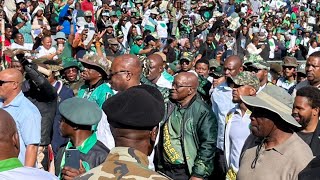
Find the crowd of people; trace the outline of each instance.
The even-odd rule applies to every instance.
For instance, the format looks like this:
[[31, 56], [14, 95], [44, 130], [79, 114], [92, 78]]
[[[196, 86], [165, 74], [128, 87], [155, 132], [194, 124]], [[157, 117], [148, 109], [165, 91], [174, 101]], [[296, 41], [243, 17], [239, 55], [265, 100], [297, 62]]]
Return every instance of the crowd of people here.
[[3, 0], [1, 7], [1, 25], [0, 118], [0, 179], [21, 179], [25, 177], [32, 179], [112, 179], [237, 180], [278, 180], [311, 180], [320, 179], [320, 126], [319, 122], [320, 106], [320, 1], [314, 0], [132, 0]]

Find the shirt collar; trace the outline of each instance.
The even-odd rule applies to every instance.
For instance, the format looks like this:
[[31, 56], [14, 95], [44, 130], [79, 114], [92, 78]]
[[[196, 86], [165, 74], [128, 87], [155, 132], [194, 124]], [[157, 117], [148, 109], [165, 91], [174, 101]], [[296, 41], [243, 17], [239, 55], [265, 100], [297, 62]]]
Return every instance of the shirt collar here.
[[[22, 99], [24, 96], [21, 90], [20, 93], [7, 105], [3, 107], [15, 106], [16, 107], [20, 106]], [[3, 100], [1, 100], [2, 105], [1, 103], [2, 106], [3, 104]]]
[[23, 167], [22, 163], [20, 162], [18, 158], [8, 158], [10, 159], [1, 160], [0, 163], [0, 172], [6, 171], [20, 167]]
[[[80, 146], [76, 147], [76, 149], [78, 149], [81, 153], [86, 154], [89, 152], [96, 143], [97, 142], [97, 138], [96, 133], [94, 133], [86, 139]], [[66, 149], [68, 149], [74, 146], [70, 140], [69, 139], [68, 145], [67, 143]]]
[[289, 148], [292, 148], [292, 143], [297, 140], [297, 134], [295, 133], [293, 133], [286, 141], [281, 144], [278, 145], [272, 148], [272, 150], [276, 151], [277, 152], [282, 155], [286, 154], [284, 153], [287, 152]]
[[[135, 163], [139, 163], [140, 164], [146, 168], [148, 168], [148, 165], [149, 163], [147, 155], [131, 147], [116, 147], [112, 148], [108, 156], [107, 157], [106, 161], [115, 161], [122, 160]], [[121, 156], [121, 160], [120, 158]]]

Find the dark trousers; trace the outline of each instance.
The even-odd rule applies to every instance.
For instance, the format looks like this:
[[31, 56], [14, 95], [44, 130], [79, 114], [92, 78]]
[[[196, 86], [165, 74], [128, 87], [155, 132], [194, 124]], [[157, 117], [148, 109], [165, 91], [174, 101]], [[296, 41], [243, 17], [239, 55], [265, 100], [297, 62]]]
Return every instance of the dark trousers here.
[[159, 169], [159, 171], [163, 173], [167, 176], [175, 180], [188, 180], [190, 177], [188, 170], [188, 169], [187, 165], [176, 165], [166, 164], [163, 169]]
[[222, 150], [218, 149], [217, 150], [215, 154], [214, 163], [214, 170], [212, 174], [209, 179], [220, 180], [225, 180], [226, 174], [226, 161], [224, 156], [224, 152]]

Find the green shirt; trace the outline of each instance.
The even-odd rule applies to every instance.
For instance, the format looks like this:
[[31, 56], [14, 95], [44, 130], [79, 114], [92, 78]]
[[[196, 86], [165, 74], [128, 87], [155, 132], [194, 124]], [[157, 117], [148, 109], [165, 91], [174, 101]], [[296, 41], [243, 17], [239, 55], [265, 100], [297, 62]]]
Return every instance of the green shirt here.
[[0, 172], [6, 171], [17, 168], [22, 167], [23, 167], [23, 166], [19, 159], [17, 158], [8, 158], [10, 159], [1, 160], [0, 163]]
[[137, 44], [133, 44], [133, 46], [131, 46], [130, 50], [130, 54], [139, 55], [139, 52], [143, 49], [143, 45], [139, 46]]
[[72, 57], [72, 49], [71, 45], [68, 41], [67, 39], [64, 45], [64, 48], [61, 54], [59, 55], [58, 56], [59, 59], [65, 59], [71, 57]]
[[78, 97], [84, 98], [97, 103], [100, 108], [102, 108], [102, 106], [106, 99], [110, 97], [114, 94], [110, 87], [105, 83], [104, 83], [93, 89], [89, 89], [89, 86], [85, 84], [86, 85], [81, 86], [78, 92]]
[[185, 109], [180, 109], [176, 108], [171, 115], [168, 121], [164, 126], [164, 131], [163, 129], [164, 135], [163, 142], [164, 152], [164, 160], [169, 163], [172, 164], [184, 164], [184, 160], [182, 151], [181, 138], [181, 127], [183, 116]]

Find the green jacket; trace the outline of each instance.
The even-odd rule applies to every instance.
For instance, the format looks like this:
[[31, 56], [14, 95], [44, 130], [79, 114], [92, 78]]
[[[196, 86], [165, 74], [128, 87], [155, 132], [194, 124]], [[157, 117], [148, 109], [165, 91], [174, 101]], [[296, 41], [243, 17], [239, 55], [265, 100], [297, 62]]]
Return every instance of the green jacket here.
[[[206, 178], [212, 174], [213, 168], [213, 161], [216, 147], [217, 131], [217, 125], [216, 118], [211, 109], [200, 97], [196, 95], [185, 109], [183, 116], [181, 127], [181, 136], [182, 136], [181, 140], [182, 150], [185, 161], [188, 167], [189, 173], [192, 176]], [[159, 145], [157, 151], [157, 166], [160, 170], [163, 166], [162, 163], [164, 162], [163, 157], [163, 140], [164, 136], [163, 132], [163, 125], [161, 128]], [[179, 109], [178, 105], [171, 102], [167, 106], [166, 117], [166, 121], [168, 121], [171, 114]]]

